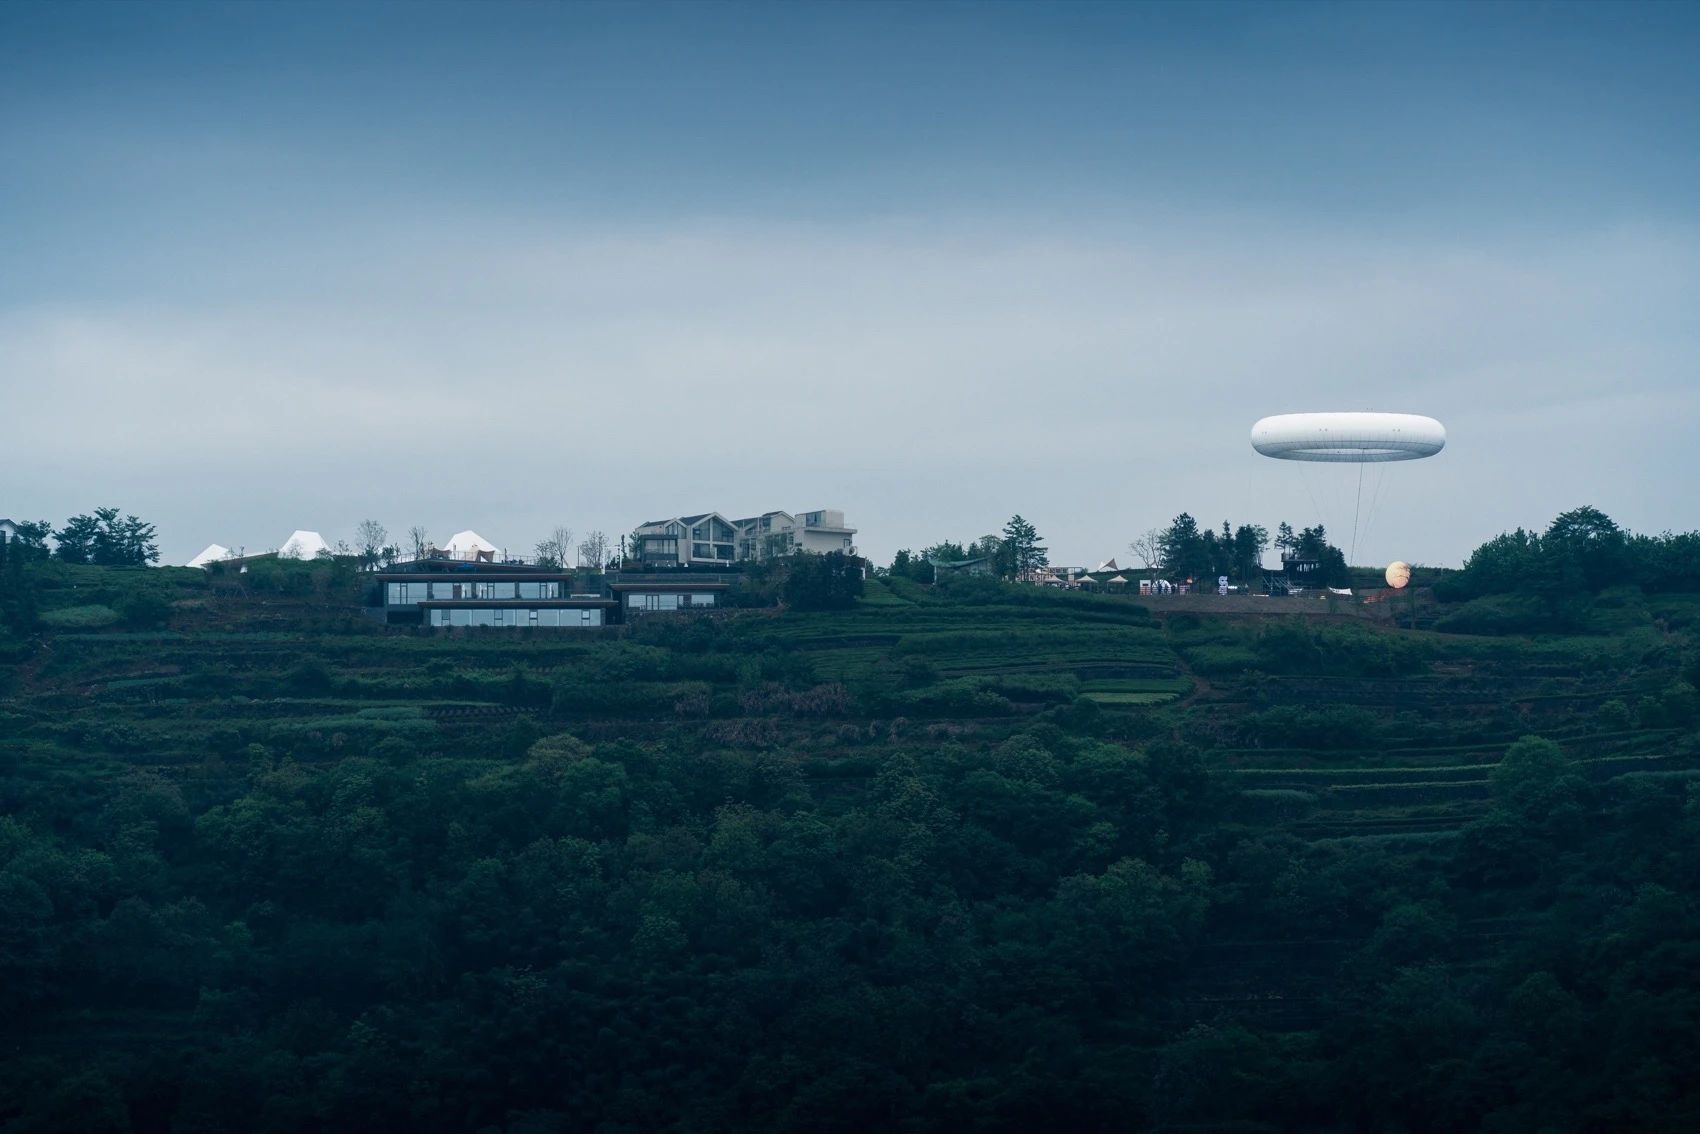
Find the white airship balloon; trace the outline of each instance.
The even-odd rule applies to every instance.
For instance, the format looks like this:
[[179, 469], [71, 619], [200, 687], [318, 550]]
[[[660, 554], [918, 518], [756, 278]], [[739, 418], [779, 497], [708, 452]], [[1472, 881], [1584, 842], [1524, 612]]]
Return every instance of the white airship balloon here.
[[[1342, 534], [1347, 516], [1351, 519], [1348, 561], [1355, 557], [1359, 533], [1373, 521], [1384, 485], [1379, 474], [1371, 477], [1366, 509], [1365, 466], [1430, 458], [1443, 451], [1447, 441], [1445, 427], [1433, 417], [1406, 413], [1352, 411], [1281, 414], [1262, 418], [1251, 427], [1253, 449], [1264, 456], [1285, 461], [1359, 465], [1354, 486], [1339, 475], [1321, 478], [1316, 492], [1305, 486], [1319, 512], [1330, 511], [1330, 520], [1339, 520]], [[1326, 510], [1314, 500], [1317, 493], [1336, 499], [1336, 507]]]
[[1374, 463], [1420, 459], [1436, 455], [1446, 446], [1446, 431], [1440, 422], [1430, 417], [1401, 413], [1363, 412], [1322, 412], [1275, 415], [1258, 420], [1252, 428], [1251, 441], [1257, 452], [1276, 459], [1319, 462]]

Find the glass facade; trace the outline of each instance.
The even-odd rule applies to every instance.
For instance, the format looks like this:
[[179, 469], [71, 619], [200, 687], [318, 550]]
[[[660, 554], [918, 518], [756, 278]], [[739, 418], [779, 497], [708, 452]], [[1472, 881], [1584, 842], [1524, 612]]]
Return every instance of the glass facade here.
[[435, 627], [471, 627], [582, 628], [604, 625], [603, 612], [600, 608], [558, 608], [538, 609], [516, 608], [435, 608], [429, 611], [428, 624]]
[[682, 609], [713, 607], [716, 603], [715, 594], [646, 593], [642, 594], [627, 594], [627, 609], [639, 611], [676, 611]]
[[428, 599], [438, 601], [467, 600], [513, 600], [518, 599], [551, 600], [563, 597], [561, 581], [514, 582], [470, 581], [463, 582], [391, 582], [386, 585], [386, 601], [389, 606], [413, 605]]

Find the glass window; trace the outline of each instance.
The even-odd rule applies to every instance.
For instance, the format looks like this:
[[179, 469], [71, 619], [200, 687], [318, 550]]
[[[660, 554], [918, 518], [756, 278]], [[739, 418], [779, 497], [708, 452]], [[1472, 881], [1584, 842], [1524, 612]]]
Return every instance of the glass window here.
[[711, 558], [711, 553], [710, 545], [705, 543], [694, 543], [692, 546], [692, 556], [695, 558]]
[[457, 608], [450, 611], [451, 618], [450, 625], [464, 627], [472, 624], [472, 612], [466, 609]]
[[528, 616], [527, 625], [534, 627], [539, 625], [539, 610], [532, 609], [528, 611]]
[[716, 597], [712, 594], [698, 594], [693, 597], [693, 605], [702, 606], [714, 606], [716, 603]]
[[494, 626], [493, 617], [494, 612], [489, 609], [468, 611], [472, 626]]

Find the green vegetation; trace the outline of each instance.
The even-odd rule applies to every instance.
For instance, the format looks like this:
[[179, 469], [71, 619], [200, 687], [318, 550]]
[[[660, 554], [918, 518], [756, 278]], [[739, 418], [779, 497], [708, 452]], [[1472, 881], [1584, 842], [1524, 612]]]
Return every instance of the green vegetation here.
[[[729, 611], [591, 632], [388, 632], [358, 615], [365, 583], [347, 561], [254, 563], [247, 573], [86, 566], [25, 554], [0, 564], [15, 589], [0, 637], [0, 1126], [18, 1131], [676, 1130], [1674, 1130], [1700, 1119], [1700, 601], [1675, 586], [1608, 578], [1530, 633], [1458, 634], [1338, 617], [1154, 615], [1136, 601], [965, 579], [937, 589], [896, 573], [871, 580], [846, 609]], [[1473, 589], [1430, 611], [1440, 619], [1512, 593]]]

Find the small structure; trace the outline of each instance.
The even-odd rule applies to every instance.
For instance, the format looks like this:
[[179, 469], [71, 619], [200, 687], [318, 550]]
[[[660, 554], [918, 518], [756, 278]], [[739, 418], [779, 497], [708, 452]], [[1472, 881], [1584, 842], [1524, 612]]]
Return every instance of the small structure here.
[[450, 537], [439, 550], [445, 558], [473, 562], [494, 562], [498, 551], [496, 547], [473, 530], [464, 530]]
[[7, 517], [6, 519], [0, 519], [0, 543], [4, 543], [9, 542], [16, 537], [16, 523]]
[[1125, 589], [1128, 581], [1125, 577], [1118, 573], [1107, 580], [1106, 584], [1109, 589], [1119, 591]]
[[302, 559], [309, 560], [315, 558], [321, 553], [329, 554], [331, 548], [317, 531], [297, 530], [279, 546], [278, 553], [280, 558]]
[[221, 545], [214, 543], [209, 545], [185, 564], [186, 567], [197, 568], [203, 568], [214, 562], [221, 562], [233, 556], [231, 550]]
[[967, 576], [991, 576], [995, 574], [995, 565], [991, 556], [982, 556], [974, 558], [955, 561], [926, 560], [935, 568], [935, 582], [946, 577]]

